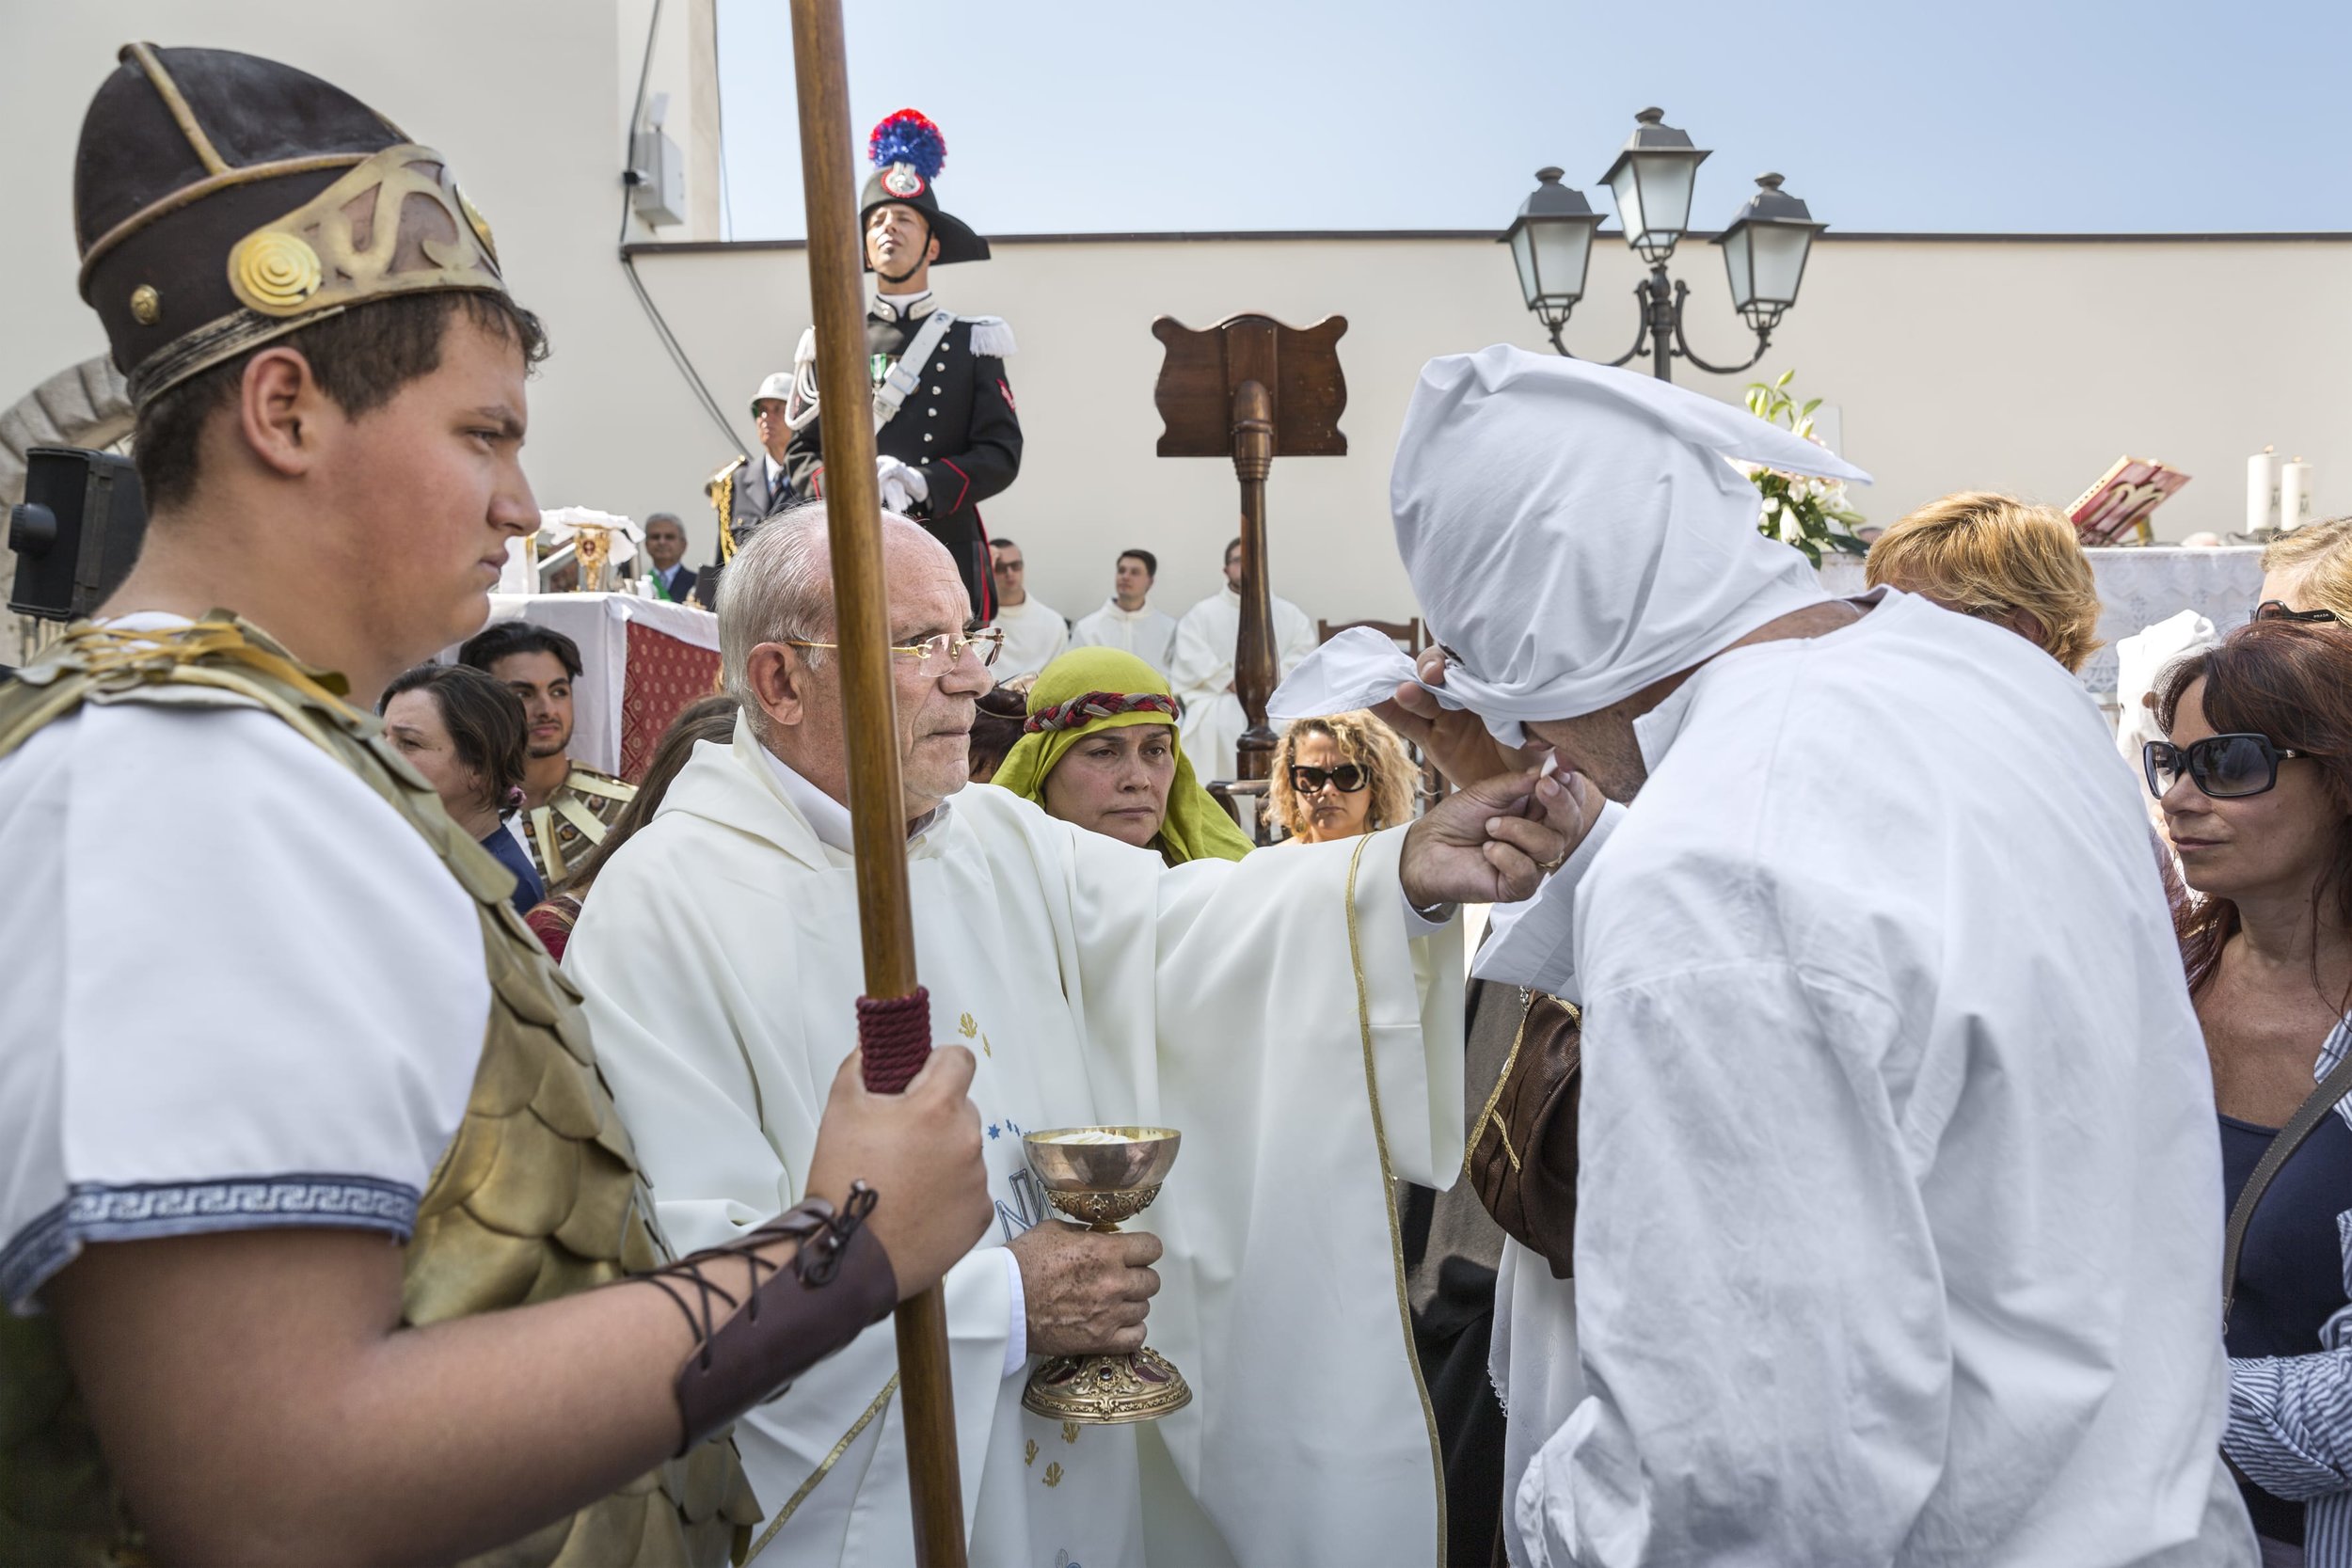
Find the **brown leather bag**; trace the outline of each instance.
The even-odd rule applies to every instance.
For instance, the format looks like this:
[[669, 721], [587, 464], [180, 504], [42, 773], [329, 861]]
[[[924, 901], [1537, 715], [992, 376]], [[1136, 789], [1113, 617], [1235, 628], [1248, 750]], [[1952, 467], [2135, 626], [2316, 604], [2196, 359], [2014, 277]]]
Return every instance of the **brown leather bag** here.
[[1494, 1090], [1468, 1137], [1464, 1169], [1483, 1205], [1509, 1236], [1546, 1258], [1556, 1279], [1571, 1277], [1577, 1176], [1577, 1119], [1581, 1085], [1581, 1010], [1546, 993], [1522, 990], [1519, 1027]]

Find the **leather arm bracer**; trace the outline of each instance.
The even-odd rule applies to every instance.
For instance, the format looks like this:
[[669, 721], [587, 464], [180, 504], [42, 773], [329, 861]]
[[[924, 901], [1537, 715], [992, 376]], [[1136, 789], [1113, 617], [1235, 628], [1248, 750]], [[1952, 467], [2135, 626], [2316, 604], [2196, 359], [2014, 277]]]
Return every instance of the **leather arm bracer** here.
[[[699, 1341], [678, 1371], [675, 1386], [684, 1430], [680, 1456], [756, 1405], [781, 1395], [801, 1373], [851, 1342], [863, 1330], [889, 1313], [898, 1299], [895, 1275], [883, 1246], [863, 1223], [877, 1195], [860, 1180], [840, 1212], [821, 1198], [807, 1199], [727, 1244], [691, 1255], [642, 1278], [662, 1290], [685, 1313]], [[785, 1238], [799, 1243], [792, 1259], [779, 1267], [761, 1251]]]

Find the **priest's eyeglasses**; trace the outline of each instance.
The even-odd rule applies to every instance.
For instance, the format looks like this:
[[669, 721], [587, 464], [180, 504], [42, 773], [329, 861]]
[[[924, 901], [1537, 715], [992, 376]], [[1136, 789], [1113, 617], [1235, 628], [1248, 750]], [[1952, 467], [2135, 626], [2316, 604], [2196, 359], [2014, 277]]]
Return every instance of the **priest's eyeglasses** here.
[[2150, 741], [2143, 745], [2143, 768], [2151, 792], [2161, 800], [2185, 772], [2201, 792], [2213, 799], [2238, 799], [2259, 795], [2276, 787], [2279, 762], [2312, 755], [2305, 752], [2277, 747], [2264, 735], [2249, 733], [2226, 733], [2208, 736], [2183, 748], [2165, 741]]
[[[898, 659], [911, 660], [929, 668], [933, 657], [944, 659], [943, 669], [952, 670], [961, 664], [967, 651], [974, 653], [982, 667], [993, 665], [1001, 652], [1005, 634], [1001, 628], [985, 628], [972, 632], [940, 633], [917, 642], [902, 645], [890, 645], [888, 651]], [[782, 639], [783, 644], [804, 649], [838, 650], [839, 643], [800, 639]]]
[[2256, 608], [2252, 619], [2256, 621], [2267, 620], [2309, 624], [2337, 624], [2343, 620], [2335, 611], [2324, 608], [2301, 610], [2291, 610], [2282, 600], [2263, 600]]
[[1357, 764], [1345, 764], [1332, 770], [1303, 765], [1293, 765], [1289, 771], [1292, 789], [1299, 795], [1311, 795], [1321, 790], [1327, 783], [1343, 793], [1356, 793], [1366, 787], [1371, 780], [1368, 771]]

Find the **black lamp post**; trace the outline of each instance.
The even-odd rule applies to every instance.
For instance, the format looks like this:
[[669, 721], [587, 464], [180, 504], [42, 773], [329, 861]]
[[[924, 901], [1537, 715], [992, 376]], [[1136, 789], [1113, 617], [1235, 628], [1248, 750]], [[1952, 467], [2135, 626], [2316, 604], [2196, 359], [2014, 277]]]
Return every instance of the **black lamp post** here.
[[[1694, 147], [1686, 132], [1665, 125], [1661, 109], [1646, 108], [1637, 115], [1637, 128], [1601, 180], [1612, 188], [1627, 241], [1650, 267], [1648, 277], [1635, 286], [1641, 322], [1633, 346], [1609, 363], [1624, 366], [1647, 349], [1656, 377], [1670, 380], [1673, 358], [1679, 357], [1712, 374], [1737, 373], [1760, 362], [1782, 314], [1795, 303], [1813, 236], [1826, 226], [1814, 221], [1803, 201], [1783, 192], [1778, 173], [1758, 177], [1758, 191], [1715, 241], [1724, 251], [1735, 308], [1756, 335], [1756, 352], [1747, 361], [1733, 366], [1714, 366], [1691, 349], [1683, 326], [1689, 286], [1669, 277], [1666, 265], [1688, 227], [1695, 173], [1709, 152]], [[1502, 238], [1510, 244], [1527, 306], [1547, 327], [1555, 350], [1566, 356], [1561, 330], [1583, 291], [1593, 232], [1599, 221], [1581, 194], [1559, 183], [1561, 169], [1538, 170], [1538, 184]]]

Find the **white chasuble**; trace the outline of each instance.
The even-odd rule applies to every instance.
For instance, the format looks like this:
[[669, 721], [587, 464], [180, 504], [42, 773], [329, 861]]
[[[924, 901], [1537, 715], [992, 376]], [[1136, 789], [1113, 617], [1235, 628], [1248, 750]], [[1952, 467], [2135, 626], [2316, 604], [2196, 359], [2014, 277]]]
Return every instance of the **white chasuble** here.
[[[1233, 690], [1240, 615], [1240, 595], [1228, 588], [1195, 605], [1179, 622], [1168, 670], [1171, 688], [1184, 705], [1179, 736], [1201, 781], [1235, 777], [1237, 741], [1248, 721]], [[1279, 682], [1316, 647], [1313, 624], [1296, 605], [1277, 596], [1270, 603]]]
[[[960, 1468], [974, 1564], [1265, 1564], [1427, 1562], [1438, 1557], [1442, 1485], [1403, 1307], [1390, 1179], [1450, 1183], [1461, 1161], [1461, 1006], [1456, 927], [1411, 939], [1396, 874], [1401, 833], [1168, 869], [1156, 855], [1074, 829], [1004, 790], [970, 786], [909, 841], [914, 932], [936, 1038], [970, 1046], [996, 1223], [946, 1280]], [[851, 858], [820, 841], [754, 740], [740, 728], [732, 746], [701, 745], [653, 821], [599, 878], [565, 957], [672, 1243], [683, 1251], [720, 1242], [799, 1199], [831, 1080], [853, 1043], [862, 963]], [[1019, 1408], [1030, 1359], [1008, 1363], [1014, 1324], [1005, 1243], [1049, 1212], [1021, 1154], [1024, 1131], [1133, 1121], [1179, 1128], [1183, 1151], [1157, 1202], [1135, 1223], [1167, 1243], [1148, 1333], [1194, 1387], [1190, 1407], [1145, 1428], [1062, 1426]], [[739, 1424], [736, 1437], [771, 1528], [771, 1562], [905, 1564], [914, 1553], [892, 1326], [883, 1323]]]

